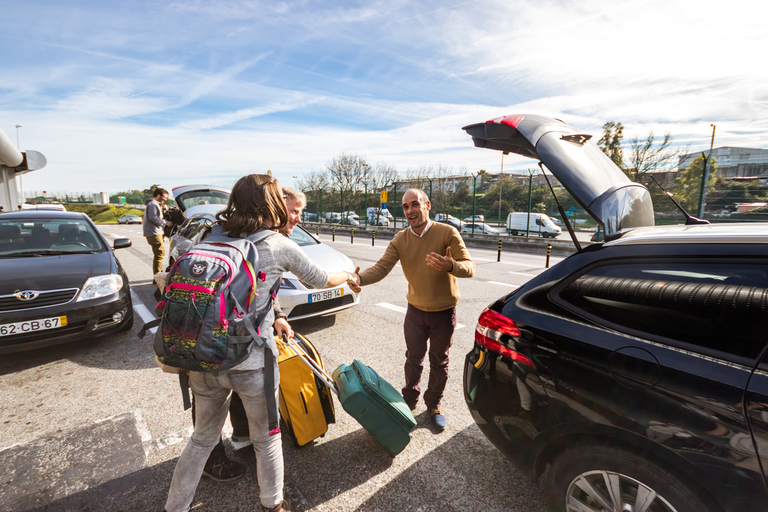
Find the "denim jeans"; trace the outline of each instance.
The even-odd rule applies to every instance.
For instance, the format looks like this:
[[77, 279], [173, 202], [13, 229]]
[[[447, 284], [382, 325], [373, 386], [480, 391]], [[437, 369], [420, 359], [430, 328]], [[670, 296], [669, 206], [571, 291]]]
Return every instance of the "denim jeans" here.
[[[232, 370], [208, 373], [190, 372], [189, 384], [195, 395], [196, 405], [196, 420], [193, 435], [178, 460], [173, 476], [165, 508], [169, 512], [188, 511], [210, 452], [219, 441], [222, 428], [229, 410], [231, 390], [237, 392], [240, 396], [248, 418], [250, 430], [250, 438], [253, 444], [257, 461], [257, 477], [260, 490], [260, 500], [263, 507], [272, 508], [283, 500], [283, 454], [280, 434], [269, 436], [263, 369], [242, 371]], [[277, 401], [279, 377], [277, 365], [275, 361], [276, 387], [274, 391]]]

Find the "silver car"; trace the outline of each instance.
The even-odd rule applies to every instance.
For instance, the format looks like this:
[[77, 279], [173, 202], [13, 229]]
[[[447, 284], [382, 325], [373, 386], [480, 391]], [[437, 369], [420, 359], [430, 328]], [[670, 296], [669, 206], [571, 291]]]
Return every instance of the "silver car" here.
[[[202, 190], [208, 190], [215, 193], [218, 201], [222, 200], [221, 193], [229, 194], [229, 189], [200, 185], [174, 188], [174, 198], [187, 218], [171, 237], [169, 255], [170, 265], [193, 246], [205, 238], [216, 221], [215, 213], [224, 208], [227, 202], [199, 204], [203, 199]], [[281, 287], [278, 293], [280, 307], [290, 320], [294, 320], [336, 312], [357, 305], [360, 298], [346, 284], [328, 289], [314, 289], [304, 284], [293, 273], [284, 273]], [[325, 270], [330, 272], [347, 271], [354, 271], [355, 266], [349, 258], [318, 240], [300, 226], [296, 226], [290, 236], [312, 260]], [[194, 201], [189, 196], [194, 191]]]

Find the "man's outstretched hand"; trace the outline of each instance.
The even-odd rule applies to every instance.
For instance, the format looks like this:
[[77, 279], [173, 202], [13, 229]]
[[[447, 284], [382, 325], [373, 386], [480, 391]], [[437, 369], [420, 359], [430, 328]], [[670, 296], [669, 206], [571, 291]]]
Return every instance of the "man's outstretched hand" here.
[[450, 272], [453, 268], [453, 260], [451, 254], [451, 247], [447, 246], [445, 256], [441, 256], [439, 253], [432, 252], [426, 255], [426, 264], [433, 269], [440, 271]]
[[361, 293], [361, 279], [359, 275], [360, 267], [357, 267], [353, 273], [347, 272], [348, 279], [347, 282], [348, 286], [356, 293]]

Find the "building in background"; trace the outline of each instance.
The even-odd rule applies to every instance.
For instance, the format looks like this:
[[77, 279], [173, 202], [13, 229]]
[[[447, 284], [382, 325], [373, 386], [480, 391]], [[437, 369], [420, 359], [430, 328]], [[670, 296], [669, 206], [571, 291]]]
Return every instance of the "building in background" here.
[[[754, 148], [726, 147], [713, 148], [712, 155], [717, 163], [717, 175], [727, 180], [750, 180], [759, 179], [764, 182], [768, 180], [768, 150]], [[681, 157], [678, 166], [678, 172], [685, 170], [697, 157], [701, 156], [702, 150]], [[708, 155], [708, 150], [702, 152]]]

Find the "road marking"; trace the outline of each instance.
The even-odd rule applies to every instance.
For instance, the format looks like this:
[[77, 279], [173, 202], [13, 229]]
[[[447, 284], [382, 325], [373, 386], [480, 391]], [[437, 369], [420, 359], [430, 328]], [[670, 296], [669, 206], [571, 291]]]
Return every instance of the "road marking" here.
[[[378, 303], [375, 305], [394, 311], [404, 314], [407, 312], [407, 308], [388, 303]], [[455, 329], [460, 329], [465, 327], [465, 325], [457, 323]]]
[[501, 282], [495, 281], [488, 281], [488, 283], [493, 284], [512, 287], [516, 289], [520, 287], [520, 285], [516, 285], [514, 284]]
[[[148, 323], [156, 319], [155, 315], [148, 309], [134, 292], [135, 291], [131, 290], [131, 296], [133, 304], [134, 310], [140, 316], [144, 323]], [[157, 327], [154, 327], [148, 330], [153, 334], [155, 334], [157, 330]]]
[[535, 277], [539, 274], [532, 274], [519, 272], [511, 271], [507, 273], [526, 276]]

